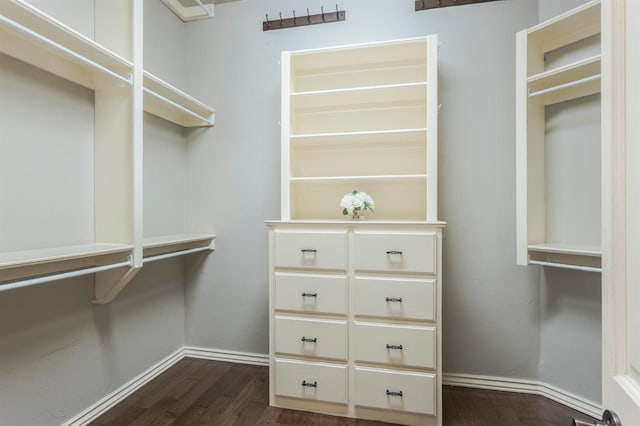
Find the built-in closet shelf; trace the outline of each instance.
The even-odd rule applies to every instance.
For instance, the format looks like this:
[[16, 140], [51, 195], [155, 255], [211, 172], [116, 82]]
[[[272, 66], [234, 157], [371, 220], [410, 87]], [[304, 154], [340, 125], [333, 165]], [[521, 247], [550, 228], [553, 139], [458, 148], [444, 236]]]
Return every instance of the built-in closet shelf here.
[[534, 47], [542, 53], [550, 51], [600, 33], [600, 25], [601, 15], [600, 0], [595, 0], [581, 6], [531, 28], [528, 31], [529, 46]]
[[549, 264], [571, 265], [595, 268], [601, 268], [601, 248], [597, 246], [586, 246], [570, 244], [548, 243], [542, 244], [532, 244], [528, 245], [529, 261], [551, 263]]
[[544, 105], [550, 105], [568, 100], [599, 93], [600, 87], [601, 55], [596, 55], [577, 62], [550, 70], [528, 77], [529, 91], [529, 98], [535, 98], [540, 97], [543, 101]]
[[131, 63], [92, 40], [77, 32], [21, 0], [3, 0], [0, 4], [0, 52], [35, 66], [70, 81], [93, 90], [115, 84], [129, 84], [133, 67]]
[[215, 110], [209, 106], [165, 82], [159, 78], [146, 71], [144, 73], [144, 110], [147, 112], [184, 127], [191, 127], [214, 126]]
[[290, 183], [334, 183], [357, 182], [416, 182], [423, 181], [427, 178], [427, 174], [414, 174], [410, 175], [377, 175], [355, 176], [336, 176], [314, 177], [290, 177]]
[[90, 244], [68, 246], [0, 253], [0, 282], [10, 281], [36, 275], [53, 274], [65, 271], [125, 261], [131, 253], [133, 246], [125, 244], [94, 243]]
[[396, 84], [316, 91], [291, 93], [290, 102], [293, 111], [310, 110], [321, 110], [325, 108], [345, 107], [351, 109], [374, 107], [382, 105], [425, 103], [427, 94], [427, 82]]
[[406, 143], [423, 143], [427, 132], [427, 128], [420, 128], [416, 129], [409, 129], [370, 131], [342, 132], [291, 135], [290, 144], [295, 147], [310, 146], [340, 145], [359, 144], [383, 144], [398, 145]]
[[173, 257], [194, 253], [200, 251], [214, 250], [214, 246], [215, 234], [176, 234], [145, 238], [143, 244], [143, 254], [145, 262], [157, 256], [162, 256], [162, 258]]

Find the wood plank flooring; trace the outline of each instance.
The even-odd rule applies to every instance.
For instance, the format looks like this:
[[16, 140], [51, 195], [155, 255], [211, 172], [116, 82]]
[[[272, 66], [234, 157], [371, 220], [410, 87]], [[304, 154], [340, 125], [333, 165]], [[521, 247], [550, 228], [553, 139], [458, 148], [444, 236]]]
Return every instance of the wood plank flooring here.
[[[371, 426], [387, 424], [381, 422], [356, 420], [276, 408], [268, 406], [268, 368], [264, 367], [185, 358], [131, 395], [91, 424], [97, 426], [231, 425], [320, 425], [335, 426], [348, 425]], [[585, 420], [593, 420], [588, 417], [545, 398], [537, 396], [445, 386], [443, 392], [444, 426], [570, 426], [573, 416]]]

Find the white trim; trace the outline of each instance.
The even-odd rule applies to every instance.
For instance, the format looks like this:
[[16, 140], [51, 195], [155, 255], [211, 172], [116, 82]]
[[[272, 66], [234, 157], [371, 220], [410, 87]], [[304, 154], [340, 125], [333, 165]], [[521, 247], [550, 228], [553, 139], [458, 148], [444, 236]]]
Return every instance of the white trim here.
[[184, 347], [184, 356], [187, 357], [237, 363], [264, 366], [269, 366], [269, 358], [268, 354], [262, 354], [242, 352], [196, 347]]
[[538, 381], [523, 379], [517, 379], [489, 376], [465, 374], [443, 374], [443, 384], [446, 385], [475, 388], [537, 395], [545, 397], [583, 413], [598, 419], [602, 417], [602, 409], [601, 405], [585, 398], [574, 394], [549, 384]]
[[185, 357], [183, 347], [159, 362], [111, 393], [96, 402], [63, 424], [62, 426], [67, 426], [86, 425], [93, 421], [140, 388]]

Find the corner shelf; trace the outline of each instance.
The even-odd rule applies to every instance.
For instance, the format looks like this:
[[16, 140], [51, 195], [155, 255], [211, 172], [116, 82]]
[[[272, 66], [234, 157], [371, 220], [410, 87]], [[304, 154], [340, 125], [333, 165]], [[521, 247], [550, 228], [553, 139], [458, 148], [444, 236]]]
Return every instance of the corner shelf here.
[[[131, 84], [129, 75], [133, 72], [133, 64], [92, 40], [77, 32], [21, 0], [4, 0], [0, 5], [0, 52], [42, 69], [74, 83], [94, 90], [111, 85], [115, 82], [122, 84]], [[110, 76], [106, 80], [101, 76]]]
[[143, 76], [144, 86], [144, 111], [184, 127], [200, 127], [204, 126], [209, 127], [214, 125], [215, 115], [214, 109], [165, 82], [159, 78], [144, 70]]
[[601, 54], [597, 54], [573, 61], [569, 64], [550, 69], [545, 68], [545, 53], [562, 48], [572, 48], [575, 42], [600, 34], [601, 12], [600, 0], [595, 0], [533, 27], [516, 33], [516, 202], [517, 226], [517, 265], [535, 264], [593, 271], [597, 271], [601, 264], [601, 248], [584, 246], [577, 244], [562, 244], [549, 241], [547, 235], [546, 146], [545, 106], [552, 105], [600, 93]]

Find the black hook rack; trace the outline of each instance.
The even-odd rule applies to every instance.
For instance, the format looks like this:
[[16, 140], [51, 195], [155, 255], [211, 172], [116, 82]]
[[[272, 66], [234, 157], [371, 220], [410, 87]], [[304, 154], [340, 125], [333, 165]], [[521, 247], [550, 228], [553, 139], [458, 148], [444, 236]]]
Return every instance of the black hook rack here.
[[470, 4], [488, 2], [498, 0], [415, 0], [415, 11], [425, 10], [453, 6], [466, 5]]
[[263, 31], [275, 30], [280, 29], [298, 27], [309, 25], [319, 24], [342, 21], [346, 20], [346, 10], [339, 10], [337, 3], [335, 12], [325, 12], [323, 7], [321, 7], [321, 13], [317, 14], [311, 15], [308, 8], [306, 9], [307, 13], [306, 18], [297, 16], [294, 9], [292, 13], [292, 17], [283, 19], [281, 11], [279, 14], [279, 19], [269, 20], [268, 14], [265, 15], [266, 19], [263, 23]]

